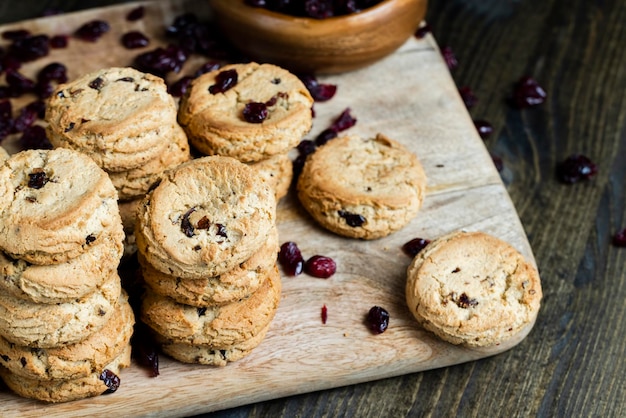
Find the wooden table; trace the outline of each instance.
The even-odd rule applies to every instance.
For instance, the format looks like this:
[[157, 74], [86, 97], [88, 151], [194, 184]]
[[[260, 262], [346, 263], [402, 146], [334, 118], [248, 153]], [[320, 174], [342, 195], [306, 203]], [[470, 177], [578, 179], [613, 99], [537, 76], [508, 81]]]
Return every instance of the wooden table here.
[[[626, 250], [611, 245], [611, 235], [626, 227], [626, 198], [623, 185], [626, 180], [626, 101], [623, 94], [626, 88], [626, 3], [618, 0], [595, 2], [552, 0], [460, 0], [455, 2], [431, 1], [427, 19], [440, 46], [450, 46], [460, 62], [452, 74], [458, 86], [469, 86], [479, 99], [470, 112], [473, 118], [488, 120], [494, 127], [494, 134], [486, 140], [488, 149], [504, 161], [502, 176], [527, 233], [542, 276], [544, 299], [537, 324], [528, 337], [515, 349], [497, 356], [450, 367], [244, 406], [207, 415], [213, 417], [248, 416], [586, 416], [626, 416]], [[0, 2], [0, 24], [35, 17], [50, 8], [72, 10], [114, 4], [122, 1], [40, 1]], [[518, 111], [504, 103], [513, 83], [524, 74], [532, 75], [547, 89], [548, 102], [536, 108]], [[570, 154], [584, 153], [599, 165], [599, 173], [592, 181], [571, 185], [560, 184], [555, 177], [555, 166]]]

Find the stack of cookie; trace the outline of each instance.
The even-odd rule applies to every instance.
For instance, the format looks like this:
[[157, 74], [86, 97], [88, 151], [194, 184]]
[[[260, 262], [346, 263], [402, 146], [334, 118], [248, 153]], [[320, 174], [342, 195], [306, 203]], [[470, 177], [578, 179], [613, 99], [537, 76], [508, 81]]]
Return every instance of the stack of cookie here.
[[130, 340], [134, 323], [133, 312], [122, 289], [117, 269], [123, 250], [123, 230], [117, 204], [117, 193], [107, 174], [85, 155], [71, 149], [23, 151], [10, 157], [0, 168], [0, 322], [0, 374], [8, 386], [20, 395], [49, 402], [61, 402], [97, 395], [116, 388], [106, 384], [123, 368], [130, 365]]
[[141, 308], [141, 319], [153, 330], [165, 353], [182, 362], [219, 365], [242, 358], [263, 340], [277, 309], [280, 298], [281, 283], [276, 264], [278, 247], [277, 231], [275, 222], [276, 200], [271, 185], [253, 169], [230, 157], [208, 156], [195, 159], [166, 172], [158, 186], [149, 192], [139, 207], [135, 233], [146, 289]]
[[292, 163], [287, 153], [298, 144], [311, 128], [313, 99], [306, 87], [298, 77], [284, 69], [270, 64], [247, 63], [229, 65], [196, 78], [181, 101], [178, 114], [178, 121], [185, 131], [191, 144], [200, 152], [206, 155], [218, 155], [229, 156], [255, 166], [272, 184], [278, 199], [287, 193], [292, 177]]
[[189, 147], [185, 133], [177, 123], [177, 108], [173, 97], [167, 93], [166, 83], [161, 78], [129, 68], [111, 67], [87, 74], [71, 82], [59, 86], [48, 102], [46, 116], [48, 138], [55, 147], [65, 147], [85, 153], [107, 172], [118, 192], [123, 223], [126, 234], [125, 248], [127, 255], [135, 251], [133, 234], [135, 217], [134, 212], [138, 202], [165, 169], [175, 166], [190, 159]]

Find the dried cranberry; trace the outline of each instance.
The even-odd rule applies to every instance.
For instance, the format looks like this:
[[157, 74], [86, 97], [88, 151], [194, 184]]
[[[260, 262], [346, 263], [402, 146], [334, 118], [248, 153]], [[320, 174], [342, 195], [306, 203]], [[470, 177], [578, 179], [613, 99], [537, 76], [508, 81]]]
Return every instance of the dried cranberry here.
[[282, 266], [286, 274], [290, 276], [294, 276], [298, 275], [302, 273], [304, 264], [304, 260], [298, 247], [296, 243], [291, 241], [289, 241], [282, 244], [278, 255], [278, 259]]
[[175, 18], [172, 24], [166, 28], [166, 34], [169, 36], [177, 36], [185, 30], [186, 28], [198, 23], [198, 19], [196, 15], [189, 12], [175, 17]]
[[216, 83], [210, 86], [208, 90], [212, 94], [223, 93], [236, 85], [238, 81], [238, 73], [234, 68], [229, 70], [225, 70], [218, 73], [215, 79]]
[[337, 86], [333, 84], [325, 84], [319, 83], [315, 76], [309, 75], [302, 75], [299, 77], [306, 87], [315, 101], [317, 102], [321, 102], [329, 100], [335, 95], [337, 90]]
[[37, 82], [33, 88], [33, 92], [41, 99], [45, 99], [51, 96], [54, 91], [54, 87], [51, 83], [47, 82]]
[[100, 77], [96, 77], [95, 79], [91, 80], [88, 84], [89, 87], [95, 90], [101, 90], [101, 89], [104, 85], [104, 79]]
[[320, 255], [314, 255], [305, 262], [304, 267], [304, 272], [314, 277], [321, 278], [328, 278], [332, 276], [336, 271], [336, 263], [332, 258]]
[[45, 186], [45, 185], [49, 180], [45, 172], [41, 169], [37, 169], [32, 172], [28, 174], [29, 178], [28, 183], [28, 187], [35, 189], [40, 189]]
[[198, 68], [194, 74], [194, 77], [198, 77], [203, 74], [219, 69], [220, 65], [220, 63], [212, 61], [208, 61]]
[[142, 367], [147, 368], [150, 372], [150, 377], [155, 377], [159, 375], [159, 363], [158, 346], [147, 326], [141, 322], [137, 322], [134, 331], [132, 338], [132, 353], [133, 357]]
[[480, 137], [484, 139], [488, 138], [493, 133], [493, 129], [492, 125], [488, 122], [483, 120], [476, 120], [475, 119], [474, 124]]
[[6, 81], [9, 86], [16, 92], [14, 93], [20, 95], [22, 94], [32, 92], [35, 85], [34, 81], [26, 77], [17, 71], [11, 70], [6, 72]]
[[30, 32], [28, 30], [22, 29], [18, 29], [14, 30], [9, 30], [2, 32], [2, 37], [3, 39], [12, 41], [21, 40], [26, 38], [30, 36]]
[[431, 242], [430, 240], [421, 238], [415, 238], [405, 243], [402, 247], [403, 252], [409, 256], [413, 258]]
[[55, 49], [59, 49], [66, 48], [68, 44], [69, 37], [66, 35], [55, 35], [50, 38], [49, 43], [50, 47]]
[[126, 20], [131, 21], [135, 21], [139, 20], [143, 18], [145, 13], [145, 7], [143, 6], [138, 6], [130, 11], [126, 16]]
[[74, 33], [75, 37], [85, 41], [91, 42], [95, 42], [102, 36], [110, 30], [110, 26], [106, 21], [100, 20], [93, 20], [84, 24], [77, 29]]
[[43, 57], [49, 55], [49, 37], [46, 35], [35, 35], [33, 36], [28, 36], [22, 39], [17, 39], [10, 45], [8, 54], [14, 57], [21, 62], [29, 62]]
[[341, 210], [337, 212], [339, 216], [345, 219], [347, 224], [352, 227], [359, 227], [363, 225], [366, 221], [366, 218], [359, 214], [351, 213], [347, 211]]
[[597, 174], [598, 170], [597, 166], [586, 156], [578, 154], [579, 155], [572, 155], [565, 159], [557, 168], [557, 176], [560, 181], [567, 184], [572, 184], [584, 180], [588, 180]]
[[183, 50], [177, 46], [173, 45], [169, 45], [165, 48], [159, 47], [155, 49], [138, 55], [135, 59], [134, 64], [139, 70], [163, 77], [170, 72], [178, 73], [188, 58], [188, 54]]
[[478, 101], [478, 99], [470, 87], [466, 86], [464, 86], [459, 89], [459, 92], [464, 103], [467, 108], [469, 109], [476, 105]]
[[18, 70], [21, 66], [22, 65], [20, 60], [16, 57], [10, 54], [7, 54], [3, 56], [0, 56], [0, 66], [3, 70], [4, 71], [14, 70]]
[[18, 139], [22, 149], [52, 149], [53, 147], [46, 135], [45, 128], [39, 125], [32, 125], [24, 130], [21, 137]]
[[168, 91], [172, 96], [177, 97], [182, 97], [186, 93], [194, 78], [190, 76], [184, 76], [177, 81], [168, 86]]
[[46, 82], [55, 81], [59, 83], [64, 83], [68, 81], [67, 74], [67, 70], [66, 66], [58, 62], [54, 62], [47, 65], [40, 70], [37, 74], [37, 81], [42, 82]]
[[373, 306], [369, 311], [367, 315], [366, 322], [368, 327], [372, 332], [376, 334], [380, 334], [384, 332], [388, 327], [389, 323], [389, 315], [388, 311], [381, 307], [377, 306]]
[[13, 131], [12, 106], [11, 101], [7, 100], [2, 100], [0, 103], [0, 142], [8, 135]]
[[326, 324], [328, 315], [328, 313], [326, 305], [324, 304], [321, 309], [321, 316], [322, 324]]
[[305, 14], [309, 17], [317, 19], [323, 19], [328, 18], [334, 16], [333, 7], [331, 1], [318, 0], [304, 0], [304, 6]]
[[356, 124], [357, 119], [352, 116], [350, 108], [346, 108], [331, 124], [331, 128], [337, 132], [343, 131], [348, 129]]
[[315, 140], [315, 145], [317, 146], [321, 146], [328, 142], [328, 141], [337, 137], [337, 132], [336, 130], [331, 128], [327, 128], [318, 134]]
[[544, 102], [547, 97], [547, 93], [538, 83], [534, 78], [527, 76], [523, 77], [515, 83], [513, 90], [513, 94], [511, 98], [511, 102], [513, 106], [521, 109], [538, 105]]
[[444, 60], [449, 70], [451, 70], [455, 69], [458, 65], [458, 61], [454, 53], [451, 48], [451, 47], [448, 46], [441, 48], [441, 52]]
[[119, 387], [121, 383], [120, 378], [113, 372], [107, 369], [106, 369], [100, 374], [99, 379], [102, 380], [107, 387], [108, 388], [105, 393], [112, 393], [116, 391]]
[[414, 35], [416, 38], [421, 39], [425, 37], [428, 33], [432, 32], [432, 29], [430, 25], [429, 24], [425, 24], [417, 29]]
[[122, 35], [121, 42], [124, 47], [128, 49], [136, 49], [146, 47], [150, 43], [149, 39], [146, 35], [139, 31], [131, 31]]
[[621, 247], [626, 247], [626, 228], [620, 231], [619, 231], [613, 235], [612, 239], [612, 243], [614, 246]]
[[36, 100], [32, 102], [31, 102], [24, 107], [30, 110], [34, 111], [38, 118], [43, 119], [45, 115], [46, 105], [45, 101], [41, 100]]
[[38, 116], [38, 111], [33, 107], [24, 106], [20, 111], [16, 118], [14, 120], [13, 128], [12, 132], [22, 132], [34, 123]]
[[190, 220], [190, 216], [195, 210], [195, 208], [191, 208], [182, 216], [181, 223], [181, 229], [184, 234], [188, 237], [193, 237], [194, 235], [194, 228]]
[[261, 123], [269, 116], [269, 112], [265, 103], [254, 102], [250, 102], [245, 105], [243, 111], [243, 116], [246, 121], [250, 123]]

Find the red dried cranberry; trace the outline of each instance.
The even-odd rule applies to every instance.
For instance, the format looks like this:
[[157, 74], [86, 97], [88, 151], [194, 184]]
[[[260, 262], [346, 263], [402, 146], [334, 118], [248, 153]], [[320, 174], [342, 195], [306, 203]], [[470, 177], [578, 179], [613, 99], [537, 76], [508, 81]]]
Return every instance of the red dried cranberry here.
[[35, 112], [36, 116], [41, 119], [44, 119], [46, 107], [46, 105], [45, 101], [41, 100], [36, 100], [26, 105], [25, 108]]
[[314, 277], [321, 278], [328, 278], [332, 276], [336, 271], [336, 263], [332, 258], [320, 255], [314, 255], [305, 262], [304, 267], [304, 272]]
[[441, 51], [442, 55], [445, 62], [450, 71], [451, 70], [455, 69], [458, 65], [458, 61], [454, 53], [451, 48], [452, 47], [446, 46], [441, 49]]
[[0, 103], [0, 142], [8, 135], [13, 131], [12, 106], [11, 101], [7, 100], [2, 100]]
[[168, 86], [168, 91], [172, 96], [177, 97], [182, 97], [186, 93], [194, 78], [190, 76], [184, 76], [174, 83]]
[[2, 37], [3, 39], [12, 41], [21, 40], [26, 38], [30, 36], [30, 32], [28, 30], [22, 29], [18, 29], [14, 30], [9, 30], [2, 32]]
[[105, 369], [98, 378], [102, 380], [107, 387], [106, 394], [115, 392], [119, 387], [121, 383], [120, 378], [113, 372], [107, 369]]
[[243, 111], [243, 116], [246, 121], [250, 123], [261, 123], [269, 116], [269, 112], [265, 103], [254, 102], [250, 102], [245, 105]]
[[309, 17], [317, 19], [323, 19], [328, 18], [334, 16], [333, 7], [331, 1], [318, 0], [304, 0], [304, 6], [305, 14]]
[[236, 85], [238, 81], [238, 73], [234, 68], [229, 70], [225, 70], [218, 73], [215, 79], [216, 83], [210, 86], [208, 90], [212, 94], [223, 93]]
[[139, 20], [143, 18], [145, 13], [145, 7], [143, 6], [139, 6], [129, 11], [126, 17], [126, 20], [131, 21], [135, 21]]
[[84, 24], [77, 29], [74, 33], [75, 37], [85, 41], [91, 42], [95, 42], [102, 36], [110, 30], [110, 26], [106, 21], [100, 20], [93, 20]]
[[6, 81], [10, 88], [12, 88], [15, 93], [19, 95], [27, 93], [32, 92], [35, 85], [34, 81], [26, 77], [17, 71], [11, 70], [6, 72]]
[[475, 120], [474, 123], [475, 126], [479, 135], [482, 139], [485, 139], [492, 135], [493, 131], [493, 127], [492, 126], [489, 122], [482, 120]]
[[45, 82], [37, 82], [34, 87], [33, 92], [41, 99], [45, 99], [51, 96], [54, 91], [54, 87], [51, 83]]
[[384, 308], [377, 306], [373, 306], [369, 311], [367, 315], [366, 322], [368, 327], [372, 332], [376, 334], [380, 334], [384, 332], [388, 327], [389, 323], [389, 313]]
[[31, 107], [25, 106], [20, 111], [16, 118], [14, 120], [13, 128], [12, 132], [23, 132], [26, 128], [30, 127], [34, 123], [38, 116], [38, 111], [32, 105]]
[[299, 77], [306, 87], [315, 101], [318, 102], [323, 102], [331, 99], [336, 94], [337, 86], [332, 84], [325, 84], [319, 83], [315, 76], [309, 75], [301, 75]]
[[208, 61], [198, 68], [194, 74], [194, 77], [198, 77], [203, 74], [219, 69], [221, 65], [217, 62], [212, 61]]
[[327, 308], [325, 304], [324, 304], [321, 309], [321, 316], [322, 324], [326, 324], [328, 315]]
[[328, 141], [337, 137], [337, 132], [336, 130], [331, 128], [327, 128], [318, 134], [315, 140], [315, 145], [317, 146], [321, 146], [328, 142]]
[[0, 67], [1, 67], [3, 71], [16, 70], [18, 70], [21, 66], [22, 65], [20, 60], [16, 57], [10, 54], [6, 54], [6, 55], [0, 57]]
[[476, 105], [478, 101], [478, 99], [470, 87], [466, 86], [464, 86], [459, 89], [459, 92], [464, 103], [467, 108], [469, 109]]
[[338, 213], [339, 216], [345, 219], [347, 224], [352, 227], [359, 227], [363, 225], [366, 221], [366, 218], [359, 214], [352, 213], [347, 211], [340, 210]]
[[586, 156], [580, 154], [576, 155], [572, 155], [565, 159], [557, 168], [557, 176], [560, 181], [567, 184], [572, 184], [584, 180], [588, 180], [597, 174], [598, 170], [597, 166]]
[[174, 45], [169, 45], [165, 48], [159, 47], [155, 49], [138, 55], [135, 59], [134, 64], [139, 70], [163, 77], [170, 72], [178, 73], [188, 58], [187, 52]]
[[286, 274], [290, 276], [294, 276], [298, 275], [302, 273], [304, 264], [304, 260], [298, 247], [296, 243], [291, 241], [289, 241], [282, 244], [279, 252], [278, 259], [284, 270]]
[[421, 238], [415, 238], [405, 243], [402, 247], [403, 252], [407, 255], [413, 258], [431, 242], [430, 240]]
[[49, 43], [50, 47], [55, 49], [59, 49], [66, 48], [68, 44], [69, 38], [67, 35], [55, 35], [50, 38]]
[[331, 124], [331, 128], [337, 132], [343, 131], [348, 129], [356, 124], [357, 119], [352, 116], [350, 108], [346, 108]]
[[15, 40], [9, 47], [8, 55], [13, 57], [22, 62], [28, 62], [47, 56], [49, 52], [49, 37], [46, 35], [35, 35], [33, 36], [28, 36], [24, 38]]
[[621, 247], [626, 247], [626, 228], [620, 231], [619, 231], [613, 235], [612, 239], [612, 243], [614, 246]]
[[150, 42], [148, 37], [139, 31], [131, 31], [122, 35], [121, 42], [124, 47], [128, 49], [136, 49], [146, 47]]
[[150, 377], [155, 377], [159, 375], [159, 363], [158, 346], [147, 326], [141, 322], [137, 322], [134, 331], [132, 338], [132, 356], [142, 367], [147, 368], [150, 372]]
[[432, 32], [432, 29], [430, 25], [429, 24], [425, 24], [417, 29], [414, 35], [416, 38], [421, 39], [425, 37], [428, 33]]
[[191, 208], [182, 216], [181, 223], [181, 229], [185, 236], [189, 237], [193, 237], [194, 235], [194, 228], [189, 218], [192, 213], [195, 212], [195, 208]]
[[511, 102], [513, 106], [521, 109], [538, 105], [544, 102], [547, 97], [547, 93], [538, 83], [534, 78], [527, 76], [523, 77], [515, 83], [513, 90], [513, 94], [511, 98]]
[[37, 82], [46, 82], [55, 81], [59, 83], [64, 83], [68, 81], [67, 74], [67, 68], [62, 63], [54, 62], [47, 65], [40, 70], [37, 74]]
[[42, 169], [38, 169], [28, 174], [29, 178], [27, 186], [30, 188], [37, 189], [41, 189], [49, 180], [46, 174]]

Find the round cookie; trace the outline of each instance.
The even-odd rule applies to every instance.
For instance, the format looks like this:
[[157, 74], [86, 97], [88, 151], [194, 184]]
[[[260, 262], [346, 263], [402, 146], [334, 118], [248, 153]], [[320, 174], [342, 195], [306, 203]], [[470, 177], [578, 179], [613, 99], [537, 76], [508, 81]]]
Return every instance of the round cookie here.
[[480, 232], [467, 232], [459, 231], [441, 237], [433, 241], [416, 256], [407, 270], [406, 299], [409, 308], [419, 323], [442, 339], [451, 343], [477, 347], [497, 345], [510, 338], [529, 324], [534, 323], [539, 309], [542, 296], [540, 279], [536, 268], [524, 259], [522, 255], [509, 244], [493, 236]]
[[106, 235], [122, 241], [123, 233], [117, 202], [117, 193], [107, 174], [88, 157], [78, 152], [64, 149], [49, 150], [27, 150], [14, 155], [0, 167], [0, 249], [14, 258], [21, 258], [34, 264], [48, 264], [61, 263], [86, 251]]
[[[284, 153], [296, 146], [311, 128], [313, 99], [306, 87], [299, 78], [286, 70], [271, 64], [245, 63], [229, 65], [196, 78], [181, 101], [178, 114], [178, 121], [185, 130], [192, 145], [205, 155], [221, 155], [230, 156], [244, 162], [259, 161], [280, 153]], [[250, 103], [266, 105], [267, 117], [259, 123], [248, 122], [244, 117], [244, 108]], [[213, 92], [218, 81], [228, 71], [235, 72], [238, 80], [231, 88], [223, 92]]]
[[251, 166], [259, 171], [268, 181], [272, 185], [277, 201], [286, 195], [292, 182], [293, 174], [293, 164], [288, 154], [285, 152], [251, 164]]
[[166, 149], [167, 144], [163, 139], [162, 134], [167, 132], [166, 128], [176, 125], [177, 108], [173, 97], [167, 93], [167, 88], [163, 79], [131, 68], [111, 67], [88, 73], [71, 82], [60, 85], [48, 100], [45, 117], [48, 137], [54, 146], [78, 150], [90, 156], [100, 166], [108, 171], [122, 171], [138, 167], [157, 156]]
[[68, 302], [85, 297], [98, 289], [116, 270], [122, 255], [123, 247], [120, 240], [105, 236], [98, 244], [91, 246], [88, 250], [76, 257], [62, 263], [42, 266], [31, 264], [23, 260], [11, 258], [0, 252], [0, 290], [4, 295], [11, 296], [33, 302], [48, 304]]
[[234, 268], [218, 276], [199, 279], [183, 279], [163, 273], [153, 267], [139, 255], [138, 259], [142, 267], [143, 279], [146, 285], [157, 294], [169, 297], [179, 303], [199, 307], [205, 307], [211, 304], [221, 305], [246, 298], [258, 289], [266, 279], [269, 271], [274, 268], [276, 262], [278, 250], [278, 233], [275, 227], [274, 232], [263, 246], [248, 259]]
[[170, 342], [157, 335], [156, 340], [161, 344], [161, 348], [164, 353], [179, 361], [186, 363], [219, 366], [224, 366], [229, 362], [233, 362], [241, 359], [246, 356], [263, 341], [271, 324], [270, 322], [267, 326], [254, 336], [242, 342], [229, 347], [221, 348], [216, 348], [211, 346], [197, 345]]
[[160, 335], [171, 342], [216, 347], [230, 347], [252, 338], [263, 330], [273, 318], [280, 302], [281, 282], [277, 267], [273, 267], [263, 285], [254, 293], [246, 299], [219, 306], [209, 306], [202, 308], [180, 304], [169, 298], [157, 295], [150, 291], [146, 292], [141, 309], [141, 317], [142, 321]]
[[161, 181], [145, 198], [138, 209], [135, 237], [138, 249], [149, 263], [162, 272], [183, 278], [200, 278], [219, 275], [233, 268], [250, 257], [267, 240], [275, 225], [276, 201], [269, 184], [251, 168], [233, 158], [218, 156], [210, 156], [192, 160], [164, 173]]
[[29, 379], [15, 375], [4, 368], [0, 367], [0, 375], [8, 387], [17, 394], [23, 397], [52, 403], [56, 403], [72, 401], [100, 395], [108, 391], [109, 389], [100, 377], [104, 370], [108, 370], [118, 376], [122, 368], [129, 367], [131, 363], [131, 346], [127, 345], [121, 354], [100, 371], [93, 373], [88, 376], [74, 379], [40, 381], [39, 379]]
[[152, 185], [157, 182], [160, 176], [165, 170], [176, 166], [191, 159], [189, 146], [186, 135], [180, 126], [174, 125], [171, 133], [162, 135], [167, 139], [167, 148], [155, 158], [136, 168], [119, 172], [110, 172], [109, 175], [113, 184], [117, 190], [120, 201], [130, 200], [141, 198], [145, 195]]
[[328, 142], [308, 157], [298, 180], [297, 188], [299, 200], [305, 208], [320, 225], [337, 234], [353, 238], [374, 239], [386, 236], [404, 227], [419, 211], [425, 194], [426, 178], [424, 171], [417, 157], [402, 145], [379, 133], [375, 138], [362, 138], [354, 135], [337, 138]]
[[115, 271], [106, 282], [96, 291], [87, 297], [76, 301], [54, 304], [42, 304], [31, 302], [5, 295], [0, 295], [0, 335], [10, 342], [19, 345], [37, 348], [49, 348], [65, 344], [71, 344], [82, 340], [103, 328], [113, 313], [121, 292], [121, 287], [119, 275]]
[[134, 318], [133, 310], [128, 302], [126, 293], [123, 292], [109, 320], [101, 330], [92, 334], [85, 339], [76, 343], [58, 347], [34, 350], [28, 347], [17, 346], [0, 337], [0, 364], [5, 367], [16, 376], [32, 379], [44, 380], [81, 378], [100, 371], [122, 353], [129, 344], [133, 332]]

